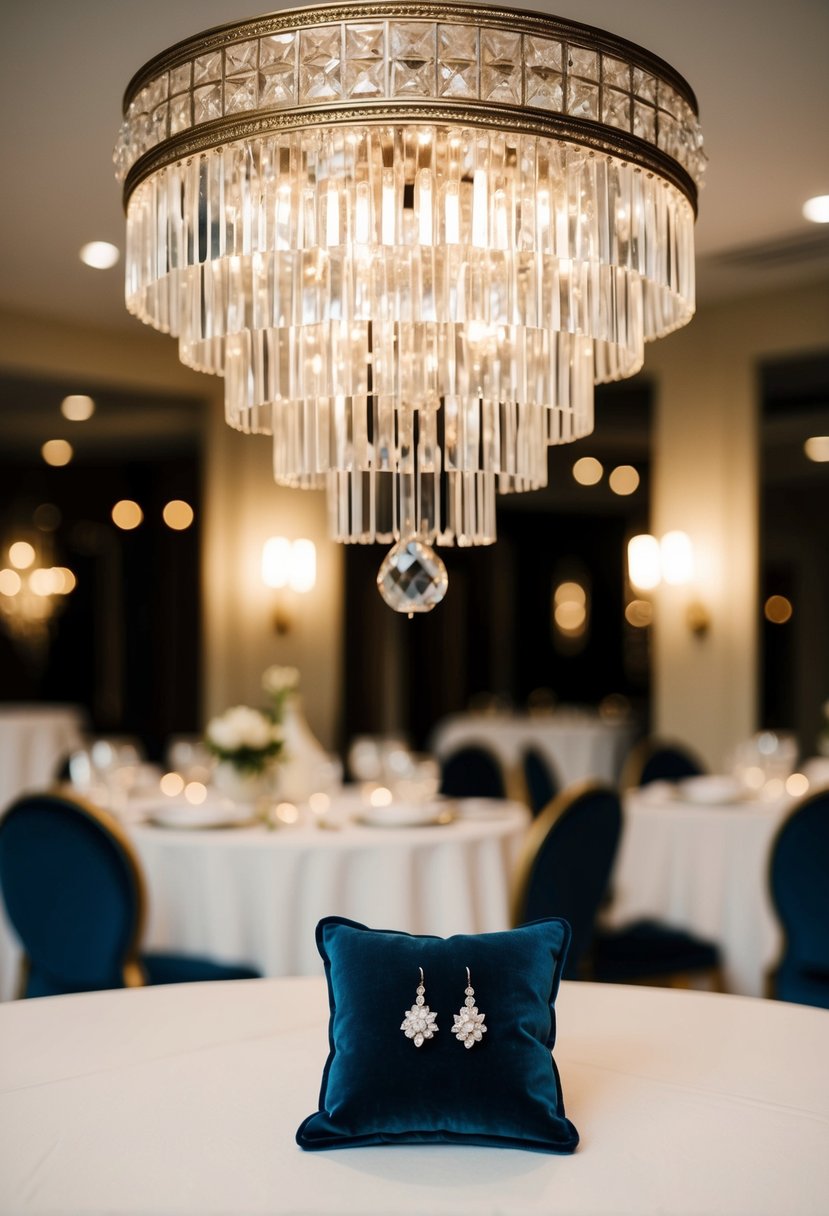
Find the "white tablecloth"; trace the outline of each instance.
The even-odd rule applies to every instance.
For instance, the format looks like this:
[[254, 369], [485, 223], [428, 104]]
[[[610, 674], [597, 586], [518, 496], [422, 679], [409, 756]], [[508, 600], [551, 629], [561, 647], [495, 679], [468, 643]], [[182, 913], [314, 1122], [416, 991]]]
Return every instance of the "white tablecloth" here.
[[430, 742], [432, 751], [440, 758], [467, 744], [482, 744], [490, 749], [508, 770], [520, 764], [524, 750], [530, 746], [538, 748], [549, 762], [562, 788], [582, 780], [595, 779], [616, 783], [634, 738], [634, 727], [628, 723], [604, 721], [596, 712], [562, 710], [548, 715], [462, 714], [448, 717], [437, 725]]
[[626, 795], [623, 835], [612, 880], [613, 900], [608, 919], [613, 926], [644, 916], [654, 917], [717, 942], [722, 949], [727, 990], [752, 996], [765, 993], [765, 974], [776, 961], [780, 947], [780, 934], [768, 894], [768, 864], [771, 841], [792, 804], [791, 799], [770, 803], [754, 802], [712, 806], [689, 803], [650, 787]]
[[43, 788], [54, 780], [56, 767], [74, 749], [80, 746], [84, 721], [83, 711], [77, 707], [21, 704], [0, 706], [0, 812], [23, 790]]
[[580, 1130], [581, 1146], [572, 1158], [513, 1150], [448, 1146], [392, 1146], [304, 1153], [293, 1142], [297, 1125], [316, 1107], [327, 1042], [327, 1004], [323, 980], [297, 979], [160, 988], [45, 999], [0, 1007], [0, 1210], [10, 1213], [277, 1214], [281, 1216], [511, 1216], [826, 1216], [826, 1163], [829, 1144], [829, 1012], [701, 993], [564, 983], [558, 1003], [558, 1060], [568, 1115]]
[[[323, 968], [313, 940], [316, 923], [322, 916], [339, 915], [377, 927], [444, 936], [509, 928], [509, 880], [523, 842], [529, 817], [527, 809], [514, 803], [458, 802], [458, 818], [446, 825], [395, 829], [350, 824], [335, 832], [314, 827], [285, 827], [272, 831], [259, 827], [194, 832], [139, 825], [129, 828], [147, 878], [149, 901], [145, 949], [171, 950], [252, 964], [267, 976], [318, 974]], [[20, 955], [8, 929], [0, 928], [0, 986], [4, 1000], [13, 996]]]

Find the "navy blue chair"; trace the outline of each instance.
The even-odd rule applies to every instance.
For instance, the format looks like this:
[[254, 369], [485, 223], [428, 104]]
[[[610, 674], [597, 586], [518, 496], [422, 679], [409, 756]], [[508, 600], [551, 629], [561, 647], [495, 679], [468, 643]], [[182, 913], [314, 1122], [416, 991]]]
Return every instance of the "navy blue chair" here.
[[771, 849], [769, 878], [772, 900], [783, 929], [785, 942], [781, 960], [772, 978], [772, 991], [778, 999], [829, 1009], [829, 790], [823, 790], [803, 800], [794, 808], [781, 827]]
[[615, 930], [597, 928], [593, 940], [591, 978], [599, 982], [666, 984], [676, 987], [690, 986], [693, 978], [705, 978], [713, 990], [722, 992], [721, 956], [717, 944], [680, 929], [664, 925], [657, 921], [644, 919]]
[[121, 826], [106, 811], [63, 795], [52, 793], [25, 795], [12, 804], [0, 822], [0, 885], [7, 915], [25, 951], [25, 983], [22, 996], [32, 997], [165, 983], [258, 978], [260, 973], [248, 967], [219, 964], [206, 959], [139, 952], [146, 907], [144, 880], [137, 857]]
[[596, 917], [606, 892], [620, 836], [622, 819], [619, 795], [608, 786], [591, 783], [568, 789], [554, 799], [532, 824], [525, 849], [518, 867], [513, 897], [512, 920], [515, 926], [541, 918], [560, 916], [569, 922], [573, 933], [563, 975], [565, 979], [590, 978], [589, 963]]
[[551, 766], [544, 755], [536, 748], [530, 747], [525, 750], [522, 757], [522, 767], [528, 800], [533, 816], [538, 816], [558, 793], [558, 785]]
[[676, 781], [703, 774], [707, 771], [701, 760], [683, 744], [646, 737], [633, 747], [624, 764], [620, 786], [625, 790], [643, 786], [655, 781]]
[[440, 792], [446, 796], [460, 798], [466, 797], [495, 798], [506, 798], [506, 785], [504, 775], [497, 759], [487, 748], [477, 745], [464, 745], [441, 760], [441, 781]]

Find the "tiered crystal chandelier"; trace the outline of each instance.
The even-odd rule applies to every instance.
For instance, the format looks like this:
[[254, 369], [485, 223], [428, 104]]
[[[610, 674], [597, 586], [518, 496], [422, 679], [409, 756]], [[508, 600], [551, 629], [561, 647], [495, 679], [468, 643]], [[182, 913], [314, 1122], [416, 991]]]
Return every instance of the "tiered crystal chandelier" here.
[[127, 209], [126, 307], [142, 320], [177, 337], [184, 364], [224, 376], [227, 421], [241, 431], [273, 434], [275, 479], [285, 486], [328, 489], [332, 535], [339, 541], [392, 543], [377, 578], [383, 598], [400, 612], [428, 611], [446, 594], [446, 569], [431, 545], [486, 545], [496, 538], [495, 494], [535, 489], [547, 483], [547, 446], [581, 438], [593, 428], [593, 384], [632, 375], [643, 363], [643, 344], [688, 322], [694, 310], [693, 223], [704, 157], [693, 92], [668, 64], [621, 38], [559, 18], [461, 3], [346, 3], [278, 13], [213, 30], [178, 44], [144, 66], [127, 88], [116, 157]]

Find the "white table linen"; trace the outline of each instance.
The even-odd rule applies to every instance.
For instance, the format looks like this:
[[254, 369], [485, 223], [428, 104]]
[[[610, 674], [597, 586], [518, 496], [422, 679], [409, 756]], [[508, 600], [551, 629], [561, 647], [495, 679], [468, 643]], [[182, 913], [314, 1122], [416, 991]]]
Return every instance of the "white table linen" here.
[[[175, 830], [136, 823], [129, 828], [147, 880], [149, 908], [144, 944], [145, 950], [168, 950], [251, 964], [268, 976], [318, 974], [323, 967], [315, 946], [314, 929], [321, 916], [338, 915], [377, 927], [444, 936], [509, 928], [509, 881], [525, 837], [529, 816], [525, 807], [512, 803], [468, 800], [457, 803], [458, 817], [447, 825], [383, 828], [348, 823], [340, 829], [325, 831], [310, 825], [268, 829], [260, 826], [219, 830]], [[7, 926], [0, 930], [0, 990], [4, 1000], [13, 996], [19, 965], [19, 950]]]
[[829, 1012], [704, 993], [564, 983], [559, 999], [557, 1056], [568, 1115], [581, 1133], [581, 1146], [572, 1158], [481, 1146], [389, 1146], [304, 1153], [293, 1142], [298, 1123], [316, 1107], [327, 1042], [328, 1007], [323, 980], [314, 978], [168, 987], [44, 999], [0, 1007], [0, 1211], [17, 1213], [270, 1214], [277, 1216], [514, 1216], [823, 1216], [826, 1211], [826, 1155], [829, 1142]]
[[20, 704], [0, 706], [0, 813], [18, 795], [27, 789], [42, 789], [54, 780], [56, 767], [73, 750], [81, 746], [84, 714], [80, 708], [68, 705], [50, 705]]
[[481, 744], [494, 753], [506, 770], [512, 770], [520, 764], [524, 751], [531, 746], [538, 749], [548, 761], [562, 788], [588, 778], [616, 783], [627, 754], [634, 740], [634, 727], [629, 723], [603, 720], [596, 712], [563, 709], [550, 714], [459, 714], [448, 717], [437, 724], [430, 742], [431, 749], [440, 759], [467, 744]]
[[625, 795], [623, 836], [611, 881], [613, 900], [606, 919], [614, 927], [642, 917], [653, 917], [716, 942], [722, 949], [725, 985], [730, 992], [758, 996], [764, 995], [766, 972], [776, 963], [782, 940], [768, 893], [769, 847], [793, 800], [738, 802], [711, 806], [683, 801], [679, 793], [666, 786], [647, 786]]

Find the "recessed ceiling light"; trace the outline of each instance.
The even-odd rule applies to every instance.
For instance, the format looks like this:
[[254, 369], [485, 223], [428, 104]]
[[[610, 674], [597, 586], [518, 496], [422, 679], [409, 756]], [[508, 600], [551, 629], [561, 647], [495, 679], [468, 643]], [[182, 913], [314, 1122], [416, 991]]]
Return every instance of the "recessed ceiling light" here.
[[91, 417], [95, 409], [95, 402], [91, 397], [84, 395], [70, 395], [63, 399], [60, 406], [62, 414], [67, 420], [76, 421], [85, 421]]
[[829, 194], [825, 194], [809, 198], [804, 204], [802, 209], [804, 217], [809, 220], [816, 223], [829, 223]]
[[116, 246], [110, 243], [101, 241], [95, 241], [85, 244], [81, 249], [79, 255], [83, 263], [95, 269], [108, 269], [115, 265], [120, 259], [120, 251]]

